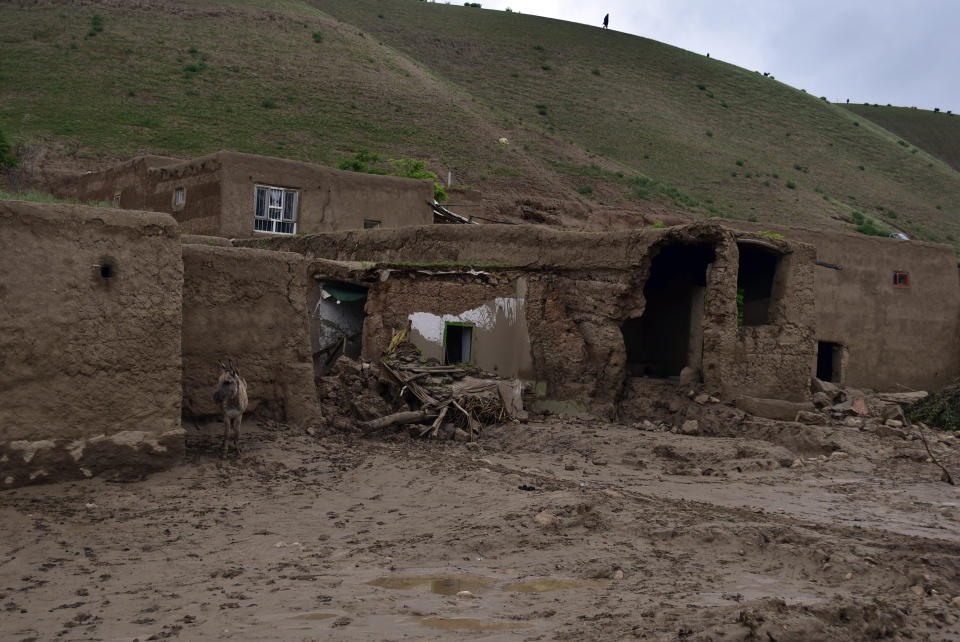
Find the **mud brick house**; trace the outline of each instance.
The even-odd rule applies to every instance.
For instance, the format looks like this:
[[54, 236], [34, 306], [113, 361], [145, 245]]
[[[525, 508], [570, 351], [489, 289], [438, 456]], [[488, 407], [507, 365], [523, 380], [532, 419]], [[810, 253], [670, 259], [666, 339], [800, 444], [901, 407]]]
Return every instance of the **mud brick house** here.
[[[631, 379], [696, 378], [722, 394], [805, 399], [816, 361], [814, 290], [814, 247], [705, 223], [667, 229], [603, 233], [560, 232], [536, 226], [442, 226], [336, 233], [294, 238], [245, 241], [241, 244], [298, 252], [314, 260], [350, 262], [358, 266], [347, 281], [336, 280], [320, 265], [313, 266], [315, 286], [334, 300], [345, 286], [366, 288], [363, 308], [354, 307], [352, 327], [362, 327], [362, 356], [377, 360], [396, 331], [405, 330], [424, 355], [446, 363], [472, 362], [486, 370], [531, 381], [545, 400], [569, 400], [612, 417]], [[330, 333], [320, 308], [312, 332]], [[741, 313], [737, 306], [738, 289], [747, 292]]]
[[239, 238], [273, 234], [306, 234], [338, 230], [423, 225], [432, 223], [433, 186], [430, 181], [347, 172], [303, 162], [233, 152], [221, 151], [214, 154], [187, 161], [155, 156], [141, 156], [107, 170], [68, 177], [53, 187], [57, 196], [81, 202], [108, 202], [119, 208], [170, 213], [176, 220], [184, 233]]

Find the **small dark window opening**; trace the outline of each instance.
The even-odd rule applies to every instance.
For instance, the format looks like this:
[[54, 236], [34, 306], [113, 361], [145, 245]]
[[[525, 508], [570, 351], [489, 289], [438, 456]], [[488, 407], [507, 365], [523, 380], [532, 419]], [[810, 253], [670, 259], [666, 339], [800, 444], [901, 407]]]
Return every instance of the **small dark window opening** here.
[[819, 341], [818, 345], [816, 377], [822, 381], [840, 383], [841, 379], [842, 356], [843, 346], [837, 343], [831, 342]]
[[101, 278], [106, 279], [111, 279], [114, 275], [114, 270], [112, 265], [108, 264], [102, 264], [100, 267], [100, 274]]
[[472, 361], [472, 349], [473, 327], [467, 324], [463, 324], [450, 322], [445, 324], [444, 337], [444, 350], [445, 364], [449, 364], [467, 363]]
[[781, 256], [764, 248], [739, 244], [739, 264], [737, 281], [738, 299], [742, 296], [742, 310], [738, 310], [742, 315], [741, 321], [743, 326], [758, 326], [770, 323], [770, 311], [774, 280]]
[[676, 376], [691, 362], [691, 344], [694, 352], [699, 353], [701, 346], [694, 343], [702, 326], [702, 319], [694, 317], [695, 310], [702, 310], [707, 266], [715, 260], [715, 251], [711, 245], [674, 245], [661, 248], [651, 262], [650, 275], [644, 287], [645, 309], [642, 317], [626, 319], [621, 327], [629, 374], [633, 376], [667, 377]]
[[174, 205], [177, 206], [185, 204], [185, 189], [182, 187], [176, 187], [174, 195]]
[[909, 287], [909, 275], [907, 272], [895, 271], [893, 274], [893, 283], [894, 287]]
[[376, 229], [381, 227], [381, 221], [369, 219], [365, 219], [363, 223], [363, 229]]

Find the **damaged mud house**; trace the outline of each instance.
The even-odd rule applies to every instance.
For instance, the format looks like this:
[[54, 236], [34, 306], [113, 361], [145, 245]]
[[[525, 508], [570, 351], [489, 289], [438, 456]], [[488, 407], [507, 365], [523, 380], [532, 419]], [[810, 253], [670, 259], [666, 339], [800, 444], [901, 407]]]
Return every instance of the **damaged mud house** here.
[[811, 378], [878, 390], [935, 389], [960, 375], [960, 278], [952, 249], [942, 245], [728, 221], [603, 233], [562, 231], [527, 225], [435, 225], [429, 182], [344, 172], [292, 161], [222, 152], [190, 161], [144, 156], [104, 172], [73, 177], [60, 184], [57, 195], [81, 201], [109, 201], [114, 208], [0, 201], [0, 364], [0, 488], [71, 478], [138, 475], [172, 465], [184, 454], [184, 426], [218, 414], [210, 393], [219, 358], [237, 359], [251, 391], [250, 413], [292, 423], [309, 423], [324, 414], [316, 386], [340, 354], [376, 363], [399, 335], [419, 350], [420, 358], [441, 368], [467, 363], [501, 378], [523, 381], [525, 403], [535, 408], [631, 419], [643, 417], [664, 387], [695, 386], [748, 410], [772, 407], [793, 414], [809, 400]]

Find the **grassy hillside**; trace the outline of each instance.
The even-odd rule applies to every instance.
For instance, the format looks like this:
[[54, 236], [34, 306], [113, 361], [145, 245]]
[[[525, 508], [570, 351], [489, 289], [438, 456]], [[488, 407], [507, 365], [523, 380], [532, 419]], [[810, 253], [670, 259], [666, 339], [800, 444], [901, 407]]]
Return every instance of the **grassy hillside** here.
[[0, 121], [14, 142], [60, 149], [79, 166], [143, 152], [190, 156], [226, 148], [335, 165], [363, 147], [386, 156], [424, 158], [436, 173], [482, 189], [493, 201], [530, 203], [574, 215], [559, 220], [609, 224], [598, 212], [616, 210], [619, 225], [677, 212], [839, 228], [850, 226], [858, 211], [925, 239], [955, 243], [960, 236], [960, 174], [942, 160], [897, 143], [902, 138], [858, 115], [756, 73], [646, 39], [556, 20], [412, 0], [198, 0], [139, 4], [46, 2], [30, 8], [0, 6]]
[[960, 115], [950, 113], [922, 110], [910, 107], [887, 107], [875, 105], [851, 104], [844, 106], [850, 111], [868, 119], [900, 137], [902, 146], [916, 147], [945, 162], [956, 170], [960, 171]]

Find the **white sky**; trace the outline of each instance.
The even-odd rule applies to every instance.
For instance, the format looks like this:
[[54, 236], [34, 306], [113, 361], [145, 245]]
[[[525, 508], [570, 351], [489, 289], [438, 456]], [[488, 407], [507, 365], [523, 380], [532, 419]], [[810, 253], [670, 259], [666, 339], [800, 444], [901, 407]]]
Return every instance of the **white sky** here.
[[835, 102], [876, 103], [960, 112], [960, 0], [607, 0], [595, 4], [576, 0], [480, 0], [485, 9], [503, 9], [600, 26], [605, 13], [610, 13], [610, 28], [657, 40], [754, 70], [771, 73], [780, 81]]

